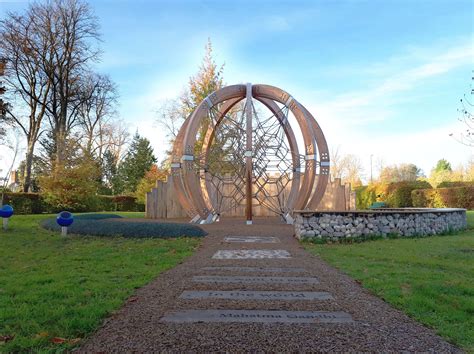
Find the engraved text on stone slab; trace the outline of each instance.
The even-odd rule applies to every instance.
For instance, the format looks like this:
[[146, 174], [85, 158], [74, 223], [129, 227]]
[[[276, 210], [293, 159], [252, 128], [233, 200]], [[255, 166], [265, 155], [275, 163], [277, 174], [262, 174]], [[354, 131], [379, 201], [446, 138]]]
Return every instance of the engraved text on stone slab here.
[[247, 272], [252, 272], [273, 273], [303, 273], [308, 272], [303, 268], [299, 268], [293, 267], [295, 268], [266, 267], [240, 267], [225, 266], [221, 267], [204, 267], [200, 269], [203, 271], [224, 271]]
[[319, 284], [319, 279], [312, 277], [282, 277], [274, 276], [276, 277], [268, 276], [195, 276], [191, 279], [195, 282], [218, 283], [273, 283], [296, 284]]
[[311, 311], [285, 311], [263, 310], [186, 310], [182, 311], [170, 313], [161, 318], [160, 322], [174, 322], [178, 323], [187, 322], [253, 322], [276, 323], [352, 323], [353, 321], [350, 314], [343, 312]]
[[237, 291], [217, 291], [207, 290], [205, 291], [184, 291], [179, 298], [184, 299], [220, 299], [243, 300], [286, 300], [284, 301], [293, 300], [332, 300], [333, 298], [328, 292], [306, 292], [284, 291], [247, 291], [243, 290]]

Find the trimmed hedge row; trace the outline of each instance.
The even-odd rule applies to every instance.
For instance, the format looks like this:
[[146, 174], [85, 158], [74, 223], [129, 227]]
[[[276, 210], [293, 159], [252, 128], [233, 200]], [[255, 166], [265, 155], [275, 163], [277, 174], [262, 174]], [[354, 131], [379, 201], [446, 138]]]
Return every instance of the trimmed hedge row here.
[[356, 188], [356, 207], [361, 210], [368, 209], [373, 203], [382, 201], [386, 203], [388, 207], [394, 208], [409, 207], [413, 207], [412, 197], [411, 194], [413, 190], [431, 188], [431, 186], [428, 182], [422, 181], [417, 181], [413, 182], [399, 182], [387, 184], [373, 184]]
[[99, 200], [98, 210], [91, 210], [94, 211], [145, 211], [145, 205], [137, 203], [136, 197], [128, 196], [110, 196], [102, 195], [98, 196]]
[[[85, 214], [76, 216], [73, 224], [67, 228], [69, 233], [82, 235], [101, 236], [117, 236], [129, 238], [160, 238], [183, 237], [202, 237], [208, 234], [197, 225], [174, 223], [165, 223], [145, 221], [136, 221], [125, 219], [118, 215], [110, 214]], [[60, 232], [60, 228], [57, 224], [55, 218], [49, 218], [40, 223], [43, 227], [49, 230]]]
[[[4, 199], [3, 204], [10, 204], [14, 209], [16, 214], [29, 214], [52, 213], [62, 211], [57, 208], [47, 203], [40, 193], [26, 193], [20, 192], [16, 193], [8, 192], [4, 194]], [[68, 208], [69, 211], [76, 212], [112, 211], [145, 211], [145, 206], [136, 202], [136, 198], [131, 196], [112, 196], [100, 195], [95, 198], [93, 203], [85, 210], [81, 208], [81, 210], [77, 210], [73, 208]]]
[[474, 187], [474, 181], [470, 182], [466, 181], [457, 181], [453, 182], [447, 181], [443, 181], [445, 182], [441, 182], [437, 187], [438, 188], [443, 188], [462, 187]]
[[14, 209], [15, 214], [38, 214], [49, 211], [47, 205], [39, 193], [16, 193], [8, 192], [4, 194], [3, 204], [7, 204], [11, 205]]
[[474, 209], [474, 186], [466, 186], [462, 187], [443, 188], [431, 189], [424, 189], [412, 191], [413, 206], [416, 207], [443, 208], [447, 207], [454, 208]]

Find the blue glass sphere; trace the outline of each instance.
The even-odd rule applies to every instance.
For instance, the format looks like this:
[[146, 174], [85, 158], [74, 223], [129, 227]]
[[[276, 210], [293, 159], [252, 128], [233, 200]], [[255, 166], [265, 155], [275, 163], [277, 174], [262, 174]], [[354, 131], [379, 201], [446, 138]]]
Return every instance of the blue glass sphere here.
[[12, 206], [5, 204], [7, 205], [3, 205], [0, 210], [0, 217], [4, 218], [8, 218], [12, 216], [14, 211]]
[[56, 218], [57, 224], [63, 227], [65, 227], [69, 226], [73, 223], [74, 219], [73, 214], [67, 211], [63, 211], [59, 213]]

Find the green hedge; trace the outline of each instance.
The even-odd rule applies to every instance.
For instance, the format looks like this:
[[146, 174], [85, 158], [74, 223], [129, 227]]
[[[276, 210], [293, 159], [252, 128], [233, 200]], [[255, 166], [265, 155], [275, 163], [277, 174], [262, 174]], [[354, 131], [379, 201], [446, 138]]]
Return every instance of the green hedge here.
[[58, 212], [64, 209], [74, 212], [116, 211], [145, 211], [145, 206], [136, 202], [136, 198], [132, 196], [110, 196], [100, 195], [90, 199], [90, 204], [78, 210], [73, 206], [63, 207], [60, 210], [56, 207], [47, 203], [40, 193], [16, 193], [8, 192], [4, 194], [4, 199], [3, 204], [10, 204], [14, 208], [15, 214], [29, 214], [52, 213]]
[[377, 201], [377, 196], [375, 188], [373, 188], [374, 184], [369, 186], [363, 186], [357, 187], [355, 188], [356, 194], [356, 208], [360, 210], [362, 210], [369, 209], [371, 205]]
[[389, 184], [385, 193], [385, 201], [389, 207], [393, 208], [408, 207], [413, 207], [413, 204], [411, 194], [413, 190], [422, 189], [428, 189], [432, 187], [428, 182], [422, 181], [416, 181], [414, 182], [401, 182], [393, 183]]
[[36, 193], [24, 193], [22, 192], [18, 193], [8, 192], [4, 194], [3, 204], [7, 204], [11, 205], [14, 209], [15, 214], [37, 214], [50, 211], [49, 210], [47, 205], [44, 201], [40, 194]]
[[[202, 237], [208, 234], [205, 231], [196, 225], [176, 223], [164, 223], [148, 221], [132, 221], [113, 214], [85, 214], [76, 216], [72, 225], [68, 227], [68, 232], [72, 234], [99, 236], [109, 236], [107, 237], [119, 236], [129, 238], [153, 238], [186, 237]], [[57, 224], [55, 218], [48, 218], [40, 224], [45, 228], [60, 233], [60, 228]]]
[[451, 208], [457, 208], [474, 209], [474, 186], [466, 186], [462, 187], [444, 188], [415, 190], [412, 193], [413, 206], [417, 207], [440, 208], [450, 207]]
[[99, 209], [94, 211], [102, 210], [100, 211], [145, 211], [145, 204], [140, 204], [136, 202], [136, 197], [128, 196], [110, 196], [102, 195], [98, 196], [99, 200]]
[[441, 182], [437, 187], [438, 188], [443, 188], [462, 187], [474, 187], [474, 180], [473, 182], [461, 181], [450, 182], [448, 181], [443, 181], [445, 182]]
[[413, 190], [431, 188], [431, 186], [428, 182], [422, 181], [416, 181], [414, 182], [400, 182], [385, 184], [373, 184], [356, 188], [356, 207], [361, 210], [368, 209], [374, 202], [385, 202], [387, 206], [392, 208], [411, 207], [413, 206], [412, 198], [411, 194]]

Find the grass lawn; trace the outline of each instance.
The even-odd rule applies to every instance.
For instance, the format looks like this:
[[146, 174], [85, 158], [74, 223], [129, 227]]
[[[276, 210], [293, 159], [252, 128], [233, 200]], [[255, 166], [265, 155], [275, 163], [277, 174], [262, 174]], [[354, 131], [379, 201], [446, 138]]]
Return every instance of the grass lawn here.
[[453, 235], [405, 239], [387, 239], [354, 244], [319, 244], [304, 243], [306, 249], [358, 280], [375, 294], [420, 322], [436, 330], [438, 334], [469, 352], [474, 352], [474, 211], [469, 211], [468, 216], [469, 230]]
[[[19, 216], [11, 217], [9, 231], [0, 230], [0, 352], [23, 351], [39, 351], [69, 348], [76, 346], [100, 325], [104, 317], [120, 307], [134, 291], [154, 278], [161, 272], [174, 266], [192, 253], [199, 243], [198, 239], [185, 238], [171, 239], [134, 239], [74, 236], [63, 238], [58, 234], [41, 228], [39, 222], [49, 216], [41, 215]], [[143, 213], [117, 213], [127, 217], [143, 217]]]

